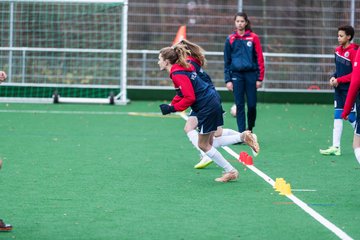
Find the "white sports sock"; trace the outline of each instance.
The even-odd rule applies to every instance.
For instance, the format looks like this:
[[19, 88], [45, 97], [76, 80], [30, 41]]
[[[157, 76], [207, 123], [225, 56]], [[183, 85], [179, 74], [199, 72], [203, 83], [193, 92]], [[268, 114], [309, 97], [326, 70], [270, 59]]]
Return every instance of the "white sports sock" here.
[[192, 144], [198, 149], [198, 132], [196, 130], [192, 130], [188, 132], [187, 135]]
[[196, 130], [192, 130], [188, 132], [187, 135], [190, 141], [194, 146], [200, 153], [202, 157], [206, 155], [203, 151], [199, 149], [198, 144], [198, 135], [199, 135], [197, 131]]
[[340, 147], [341, 135], [342, 135], [343, 125], [343, 120], [341, 119], [334, 119], [333, 137], [333, 145], [331, 146]]
[[352, 122], [350, 122], [351, 125], [353, 129], [355, 129], [356, 123], [356, 121]]
[[234, 168], [222, 155], [216, 148], [212, 147], [207, 153], [206, 151], [206, 155], [212, 159], [216, 164], [225, 170], [225, 172], [229, 172], [233, 170]]
[[220, 136], [224, 136], [237, 135], [240, 133], [232, 129], [230, 129], [224, 128], [222, 131], [222, 135]]
[[214, 137], [213, 143], [213, 147], [217, 148], [221, 146], [226, 146], [240, 142], [241, 142], [240, 132], [239, 134], [238, 131], [236, 135], [223, 136], [223, 135], [219, 137], [215, 138]]
[[355, 148], [354, 150], [355, 156], [357, 160], [359, 163], [360, 165], [360, 148]]

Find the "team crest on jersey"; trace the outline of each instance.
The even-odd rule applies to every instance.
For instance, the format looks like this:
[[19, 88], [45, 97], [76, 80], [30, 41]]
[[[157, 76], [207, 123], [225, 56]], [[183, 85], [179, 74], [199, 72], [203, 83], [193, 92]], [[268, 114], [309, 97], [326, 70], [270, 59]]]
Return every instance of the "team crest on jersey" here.
[[252, 46], [252, 42], [250, 41], [248, 41], [247, 44], [248, 47], [251, 47]]
[[198, 75], [194, 72], [193, 72], [190, 77], [191, 80], [195, 80], [197, 76]]
[[349, 51], [345, 52], [344, 56], [347, 57], [349, 57], [350, 53], [348, 52]]

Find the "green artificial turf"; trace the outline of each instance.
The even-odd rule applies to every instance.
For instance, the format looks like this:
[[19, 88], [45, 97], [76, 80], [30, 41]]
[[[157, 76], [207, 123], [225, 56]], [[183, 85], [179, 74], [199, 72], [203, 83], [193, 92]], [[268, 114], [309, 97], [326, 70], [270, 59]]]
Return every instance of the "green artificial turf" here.
[[[131, 102], [128, 106], [51, 104], [47, 105], [23, 104], [0, 104], [0, 137], [1, 147], [0, 156], [5, 162], [0, 174], [0, 218], [14, 226], [13, 232], [0, 233], [0, 239], [36, 240], [59, 239], [209, 239], [339, 239], [336, 235], [315, 220], [287, 198], [278, 194], [269, 184], [222, 149], [224, 155], [241, 173], [238, 181], [224, 184], [215, 182], [214, 178], [221, 176], [221, 169], [212, 164], [207, 169], [197, 170], [192, 167], [199, 161], [197, 151], [193, 148], [183, 131], [184, 120], [178, 116], [164, 117], [158, 114], [160, 102]], [[332, 144], [333, 106], [327, 105], [259, 104], [257, 124], [254, 130], [258, 136], [261, 148], [259, 156], [254, 159], [255, 166], [273, 179], [283, 177], [295, 189], [306, 189], [315, 191], [293, 191], [295, 195], [354, 239], [360, 239], [359, 221], [360, 217], [360, 167], [351, 148], [353, 132], [349, 124], [345, 124], [342, 142], [342, 156], [321, 156], [318, 149], [328, 147]], [[225, 127], [236, 129], [235, 119], [228, 114], [225, 118]], [[235, 152], [246, 151], [250, 153], [249, 148], [243, 145], [230, 146]], [[228, 110], [232, 104], [225, 103], [224, 108]]]

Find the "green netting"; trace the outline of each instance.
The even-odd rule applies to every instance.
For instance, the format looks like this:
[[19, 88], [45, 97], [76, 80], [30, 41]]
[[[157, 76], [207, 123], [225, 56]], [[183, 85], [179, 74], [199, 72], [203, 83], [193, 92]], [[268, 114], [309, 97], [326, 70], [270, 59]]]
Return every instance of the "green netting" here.
[[[57, 86], [63, 90], [68, 87], [73, 89], [77, 87], [84, 88], [88, 87], [90, 90], [86, 92], [87, 97], [99, 97], [96, 90], [92, 91], [91, 89], [120, 87], [121, 83], [122, 40], [122, 17], [123, 3], [108, 3], [104, 2], [94, 3], [58, 2], [42, 2], [16, 1], [12, 2], [0, 2], [0, 20], [1, 42], [0, 59], [1, 69], [5, 70], [8, 74], [7, 84], [21, 85], [43, 91], [43, 92], [22, 91], [22, 93], [31, 92], [31, 95], [46, 96]], [[7, 92], [5, 97], [28, 97], [17, 92]], [[78, 92], [85, 92], [81, 91], [70, 91], [62, 94], [73, 97], [79, 97]], [[48, 89], [43, 87], [50, 85]]]
[[119, 48], [121, 41], [121, 10], [122, 6], [108, 6], [105, 4], [96, 4], [92, 3], [88, 4], [70, 4], [60, 3], [56, 4], [32, 3], [17, 3], [15, 9], [16, 16], [15, 19], [14, 46], [64, 48], [114, 49]]

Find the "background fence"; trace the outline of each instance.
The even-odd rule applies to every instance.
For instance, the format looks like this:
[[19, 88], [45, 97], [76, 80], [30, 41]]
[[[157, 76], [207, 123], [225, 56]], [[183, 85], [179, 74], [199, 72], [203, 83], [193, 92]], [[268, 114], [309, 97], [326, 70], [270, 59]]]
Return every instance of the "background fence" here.
[[152, 1], [136, 0], [130, 0], [129, 5], [129, 49], [137, 49], [158, 50], [172, 42], [179, 25], [186, 25], [188, 38], [202, 46], [207, 51], [222, 52], [226, 36], [230, 34], [234, 28], [233, 17], [237, 11], [239, 2], [242, 2], [242, 10], [248, 14], [253, 30], [260, 36], [264, 52], [279, 53], [332, 54], [334, 48], [337, 44], [337, 26], [344, 24], [352, 24], [358, 31], [360, 24], [360, 2], [353, 0], [245, 0], [238, 1], [234, 0], [156, 0]]
[[[358, 31], [360, 24], [360, 3], [353, 0], [336, 1], [332, 0], [291, 0], [249, 0], [235, 1], [197, 0], [177, 1], [173, 0], [148, 2], [140, 0], [129, 1], [129, 47], [131, 51], [128, 64], [129, 85], [136, 86], [165, 86], [170, 84], [167, 74], [158, 72], [157, 61], [157, 52], [151, 52], [171, 44], [180, 25], [187, 25], [187, 39], [199, 44], [207, 51], [208, 65], [207, 70], [214, 80], [217, 87], [224, 87], [223, 76], [223, 60], [222, 55], [225, 39], [234, 29], [233, 17], [237, 11], [241, 2], [241, 8], [248, 14], [254, 31], [260, 36], [266, 65], [264, 89], [290, 91], [299, 91], [319, 89], [326, 91], [332, 90], [328, 85], [328, 80], [335, 67], [333, 57], [334, 49], [337, 45], [337, 27], [344, 24], [352, 24]], [[356, 33], [353, 41], [357, 42], [357, 33]]]
[[[312, 90], [331, 91], [328, 82], [329, 76], [333, 73], [334, 67], [333, 54], [324, 55], [302, 54], [264, 53], [266, 73], [266, 79], [263, 85], [263, 90], [282, 91], [301, 91]], [[128, 50], [128, 60], [129, 64], [128, 71], [128, 84], [133, 87], [140, 86], [145, 88], [150, 86], [157, 87], [171, 86], [167, 72], [160, 72], [157, 63], [158, 51], [142, 50]], [[218, 88], [224, 87], [223, 68], [223, 52], [207, 52], [208, 63], [206, 70], [212, 78], [215, 85]]]
[[[357, 42], [357, 32], [360, 21], [360, 3], [353, 0], [336, 1], [332, 0], [295, 0], [291, 1], [279, 0], [245, 0], [241, 1], [192, 0], [157, 0], [153, 1], [131, 0], [129, 4], [128, 19], [128, 40], [127, 83], [132, 88], [167, 88], [171, 86], [166, 72], [159, 72], [157, 64], [158, 50], [171, 44], [180, 25], [187, 25], [187, 39], [199, 44], [207, 51], [208, 65], [206, 69], [212, 77], [217, 87], [224, 87], [223, 78], [223, 61], [222, 52], [225, 39], [233, 30], [233, 16], [237, 12], [240, 2], [242, 10], [248, 13], [253, 29], [260, 37], [265, 55], [266, 72], [264, 86], [264, 90], [289, 91], [304, 91], [316, 89], [323, 91], [331, 91], [327, 81], [334, 70], [333, 51], [337, 44], [337, 26], [344, 24], [353, 24], [356, 30], [354, 41]], [[108, 5], [78, 4], [72, 7], [60, 7], [56, 4], [46, 4], [53, 1], [40, 1], [36, 3], [29, 1], [22, 1], [11, 13], [8, 1], [1, 1], [0, 6], [0, 67], [11, 75], [4, 86], [50, 86], [47, 95], [51, 95], [53, 89], [61, 85], [88, 88], [118, 88], [121, 64], [119, 59], [121, 46], [120, 22], [121, 18], [121, 6], [112, 4]], [[25, 94], [30, 91], [12, 92], [1, 90], [1, 96]]]

